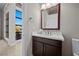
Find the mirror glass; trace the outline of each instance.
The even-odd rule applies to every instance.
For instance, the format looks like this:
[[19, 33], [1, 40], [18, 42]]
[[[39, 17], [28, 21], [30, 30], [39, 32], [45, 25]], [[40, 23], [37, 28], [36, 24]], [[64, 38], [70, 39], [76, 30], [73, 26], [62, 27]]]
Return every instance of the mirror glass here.
[[60, 5], [58, 4], [54, 5], [52, 5], [48, 7], [47, 5], [47, 7], [43, 5], [43, 6], [41, 10], [41, 28], [44, 29], [48, 30], [46, 29], [51, 30], [59, 30], [60, 26]]

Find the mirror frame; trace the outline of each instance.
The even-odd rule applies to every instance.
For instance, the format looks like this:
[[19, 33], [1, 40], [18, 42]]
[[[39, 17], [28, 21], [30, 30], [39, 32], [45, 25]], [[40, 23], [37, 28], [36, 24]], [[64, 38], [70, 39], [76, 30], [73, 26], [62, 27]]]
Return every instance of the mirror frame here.
[[42, 11], [44, 10], [41, 10], [41, 29], [46, 30], [60, 30], [60, 3], [55, 6], [58, 6], [58, 28], [43, 28], [42, 25]]

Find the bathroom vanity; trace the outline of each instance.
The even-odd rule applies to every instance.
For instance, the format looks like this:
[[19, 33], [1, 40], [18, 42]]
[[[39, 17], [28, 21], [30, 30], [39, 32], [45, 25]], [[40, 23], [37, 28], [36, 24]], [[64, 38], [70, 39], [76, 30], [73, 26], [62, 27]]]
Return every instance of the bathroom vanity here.
[[[32, 51], [34, 56], [61, 56], [62, 54], [62, 43], [64, 40], [63, 36], [61, 32], [50, 32], [48, 31], [44, 32], [46, 31], [42, 31], [38, 33], [33, 33], [32, 36], [32, 46], [33, 44], [32, 48], [33, 47]], [[41, 19], [40, 17], [41, 21], [41, 29], [44, 30], [60, 30], [60, 4], [50, 4], [49, 3], [50, 7], [45, 7], [49, 5], [47, 4], [42, 4], [41, 7], [42, 7], [41, 10]]]
[[[52, 35], [53, 36], [48, 35], [48, 36], [40, 34], [33, 34], [32, 39], [32, 46], [33, 44], [32, 49], [33, 47], [32, 51], [34, 56], [61, 56], [62, 54], [62, 41], [64, 41], [64, 39], [62, 35], [59, 35], [62, 37], [59, 37], [55, 35], [54, 36]], [[58, 37], [58, 38], [57, 39], [57, 37]]]

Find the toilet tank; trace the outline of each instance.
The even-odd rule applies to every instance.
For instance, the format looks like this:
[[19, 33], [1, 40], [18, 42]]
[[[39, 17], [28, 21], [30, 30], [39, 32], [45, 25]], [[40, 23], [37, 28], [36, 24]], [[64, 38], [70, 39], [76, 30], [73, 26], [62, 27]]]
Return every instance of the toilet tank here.
[[75, 56], [79, 56], [79, 39], [73, 38], [72, 39], [72, 47], [73, 55]]

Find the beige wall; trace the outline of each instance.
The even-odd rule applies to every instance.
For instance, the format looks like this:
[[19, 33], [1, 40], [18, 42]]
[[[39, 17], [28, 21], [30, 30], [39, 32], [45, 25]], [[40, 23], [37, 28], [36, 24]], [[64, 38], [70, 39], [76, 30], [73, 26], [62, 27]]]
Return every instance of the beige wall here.
[[4, 39], [4, 32], [3, 34], [4, 30], [4, 16], [3, 18], [4, 14], [3, 9], [2, 7], [1, 14], [1, 39]]
[[[39, 15], [40, 17], [40, 9], [39, 4], [24, 4], [24, 26], [22, 27], [24, 27], [23, 31], [24, 33], [25, 47], [26, 52], [25, 55], [32, 55], [32, 35], [31, 35], [33, 31], [38, 31], [40, 28], [40, 20], [39, 22], [40, 18]], [[31, 17], [32, 17], [32, 20], [28, 19]]]
[[0, 40], [3, 39], [3, 9], [0, 9]]
[[61, 28], [60, 28], [63, 33], [65, 40], [63, 44], [63, 55], [71, 55], [72, 53], [72, 46], [71, 41], [72, 37], [76, 37], [74, 36], [78, 37], [76, 36], [79, 35], [79, 4], [74, 4], [76, 3], [72, 4], [61, 4]]
[[1, 28], [2, 30], [1, 26], [2, 28], [1, 21], [2, 17], [1, 10], [0, 8], [0, 41], [1, 39], [1, 33], [2, 35]]
[[[79, 4], [61, 4], [61, 15], [60, 19], [61, 17], [60, 22], [61, 22], [60, 31], [63, 33], [65, 40], [63, 43], [62, 50], [63, 55], [68, 55], [66, 56], [71, 55], [72, 55], [72, 42], [71, 44], [72, 39], [71, 41], [72, 37], [77, 36], [75, 35], [79, 34]], [[25, 16], [24, 21], [26, 21], [24, 24], [24, 29], [25, 27], [24, 33], [24, 38], [25, 36], [24, 40], [25, 38], [25, 43], [27, 43], [25, 47], [26, 47], [26, 55], [32, 55], [32, 42], [31, 35], [32, 31], [38, 31], [40, 28], [40, 8], [39, 4], [25, 4], [25, 8], [23, 9], [25, 9], [24, 14]], [[28, 21], [30, 15], [31, 17], [32, 15], [32, 21]]]

